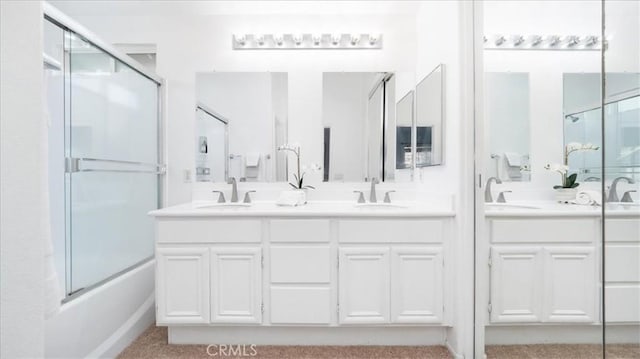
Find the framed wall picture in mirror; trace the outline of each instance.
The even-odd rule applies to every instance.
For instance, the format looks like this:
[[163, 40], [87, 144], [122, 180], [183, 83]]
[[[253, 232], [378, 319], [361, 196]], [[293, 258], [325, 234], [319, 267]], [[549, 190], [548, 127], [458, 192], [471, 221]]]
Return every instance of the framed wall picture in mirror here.
[[444, 126], [444, 86], [445, 68], [443, 64], [439, 64], [436, 68], [417, 84], [415, 91], [416, 103], [416, 146], [415, 159], [416, 167], [425, 167], [443, 164], [444, 158], [443, 152]]
[[[287, 142], [288, 116], [288, 96], [287, 73], [265, 72], [217, 72], [196, 74], [196, 98], [199, 106], [196, 130], [196, 181], [224, 182], [231, 176], [240, 181], [266, 182], [285, 181], [287, 177], [286, 155], [277, 151], [277, 147]], [[226, 133], [224, 144], [222, 133]]]
[[484, 108], [485, 114], [485, 139], [488, 146], [488, 154], [483, 160], [486, 174], [506, 182], [523, 181], [530, 181], [530, 123], [529, 92], [529, 74], [513, 72], [486, 72], [484, 78], [485, 104]]

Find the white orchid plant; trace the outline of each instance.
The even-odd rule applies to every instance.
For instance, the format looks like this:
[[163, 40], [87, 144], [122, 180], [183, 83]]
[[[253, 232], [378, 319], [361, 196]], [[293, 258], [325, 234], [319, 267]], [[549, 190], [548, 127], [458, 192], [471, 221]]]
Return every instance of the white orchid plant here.
[[584, 144], [573, 142], [565, 145], [563, 160], [563, 164], [549, 164], [545, 165], [545, 169], [560, 173], [561, 177], [561, 185], [554, 186], [554, 189], [569, 188], [575, 188], [579, 186], [577, 179], [577, 173], [568, 174], [569, 168], [568, 164], [569, 156], [572, 153], [581, 151], [598, 150], [600, 147], [590, 143]]
[[294, 153], [296, 156], [296, 173], [292, 174], [295, 179], [295, 183], [289, 182], [289, 185], [295, 189], [315, 189], [315, 187], [311, 185], [304, 185], [304, 177], [307, 170], [310, 170], [316, 172], [322, 169], [318, 164], [304, 165], [301, 167], [300, 161], [301, 157], [301, 149], [299, 144], [285, 144], [278, 147], [278, 151], [288, 151]]

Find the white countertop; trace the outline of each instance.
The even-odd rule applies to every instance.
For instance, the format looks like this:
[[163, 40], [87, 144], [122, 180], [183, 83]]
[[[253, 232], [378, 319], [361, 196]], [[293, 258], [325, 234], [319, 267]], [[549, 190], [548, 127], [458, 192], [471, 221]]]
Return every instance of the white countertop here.
[[[488, 217], [601, 217], [603, 213], [603, 206], [569, 204], [565, 204], [549, 201], [518, 201], [520, 202], [498, 203], [485, 204], [485, 216]], [[640, 203], [606, 203], [604, 207], [606, 217], [640, 217]]]
[[244, 207], [240, 203], [235, 206], [220, 205], [215, 202], [201, 201], [197, 201], [152, 211], [148, 214], [155, 217], [451, 217], [455, 216], [455, 212], [451, 209], [419, 202], [397, 202], [390, 204], [379, 203], [374, 206], [365, 204], [361, 205], [357, 204], [352, 201], [347, 202], [333, 201], [329, 202], [317, 201], [311, 201], [304, 206], [291, 207], [279, 206], [272, 202], [256, 202]]

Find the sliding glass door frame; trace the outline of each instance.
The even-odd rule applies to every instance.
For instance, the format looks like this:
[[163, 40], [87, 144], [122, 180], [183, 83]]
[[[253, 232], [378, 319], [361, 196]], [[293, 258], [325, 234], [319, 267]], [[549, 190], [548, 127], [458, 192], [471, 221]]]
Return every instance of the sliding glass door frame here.
[[[164, 80], [148, 70], [131, 58], [100, 39], [84, 27], [68, 17], [46, 2], [43, 5], [44, 15], [43, 19], [49, 21], [63, 30], [64, 63], [62, 64], [64, 75], [64, 116], [65, 194], [65, 224], [65, 283], [63, 304], [93, 289], [154, 259], [153, 253], [137, 262], [92, 284], [75, 291], [72, 290], [72, 266], [71, 231], [73, 219], [71, 215], [71, 174], [79, 172], [108, 172], [131, 173], [145, 173], [157, 175], [157, 199], [156, 208], [161, 208], [164, 203], [166, 189], [165, 176], [166, 172], [164, 146], [164, 105], [165, 85]], [[154, 83], [157, 88], [156, 100], [157, 104], [156, 115], [157, 119], [156, 128], [157, 133], [156, 146], [156, 163], [150, 163], [112, 159], [90, 158], [86, 157], [74, 158], [71, 152], [71, 41], [72, 35], [80, 38]], [[103, 169], [81, 169], [83, 163], [108, 165]], [[119, 169], [112, 166], [126, 166]]]

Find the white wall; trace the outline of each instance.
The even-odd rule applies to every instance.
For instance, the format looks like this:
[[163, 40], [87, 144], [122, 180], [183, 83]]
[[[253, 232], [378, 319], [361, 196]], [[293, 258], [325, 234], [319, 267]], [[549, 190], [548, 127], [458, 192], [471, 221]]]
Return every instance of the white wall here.
[[0, 199], [0, 276], [2, 283], [0, 290], [0, 358], [38, 358], [44, 355], [44, 247], [48, 232], [46, 226], [48, 213], [47, 190], [46, 124], [43, 119], [42, 30], [42, 3], [34, 1], [0, 1], [0, 131]]
[[[293, 15], [289, 14], [251, 15], [185, 15], [181, 13], [160, 16], [156, 13], [145, 16], [72, 16], [111, 43], [157, 43], [157, 73], [166, 79], [168, 91], [167, 115], [168, 177], [168, 205], [189, 201], [191, 197], [191, 184], [183, 182], [183, 171], [194, 167], [194, 141], [195, 73], [209, 71], [280, 71], [289, 73], [289, 141], [304, 143], [304, 162], [322, 163], [322, 136], [321, 103], [312, 99], [321, 98], [322, 71], [415, 71], [415, 14], [333, 14], [329, 13]], [[232, 34], [250, 32], [280, 33], [285, 32], [378, 32], [383, 34], [384, 50], [334, 51], [233, 51], [230, 44]], [[323, 178], [321, 173], [310, 174], [309, 180], [318, 183]], [[58, 3], [65, 10], [73, 11], [74, 3]], [[127, 24], [127, 26], [114, 26], [114, 24]]]

